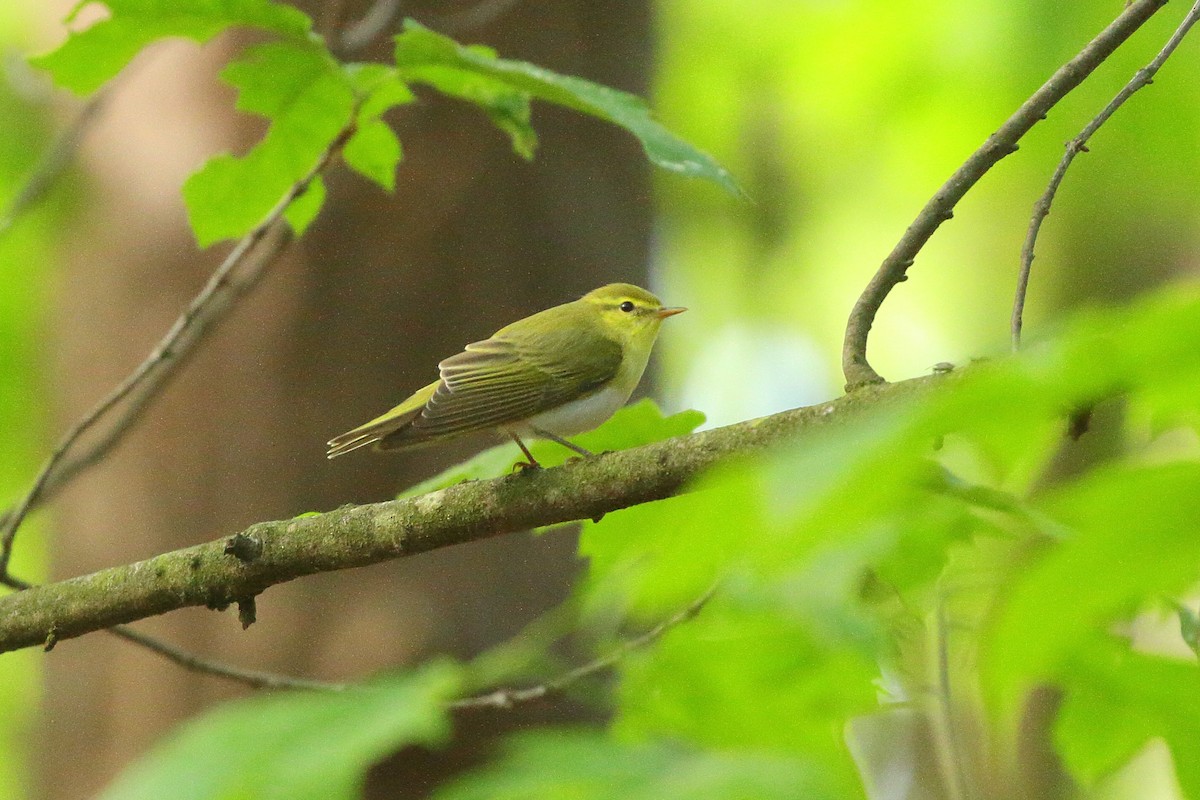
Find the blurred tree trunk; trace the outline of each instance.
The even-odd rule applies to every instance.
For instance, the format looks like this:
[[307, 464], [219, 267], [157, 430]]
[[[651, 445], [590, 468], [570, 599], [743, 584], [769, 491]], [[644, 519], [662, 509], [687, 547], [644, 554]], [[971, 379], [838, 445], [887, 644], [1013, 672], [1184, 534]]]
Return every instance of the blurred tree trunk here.
[[[647, 167], [635, 141], [613, 128], [544, 106], [534, 111], [542, 146], [533, 164], [514, 157], [506, 139], [474, 108], [424, 96], [396, 118], [406, 153], [392, 197], [343, 171], [330, 177], [328, 205], [307, 237], [292, 247], [259, 288], [216, 332], [120, 449], [66, 493], [55, 508], [54, 577], [65, 577], [220, 536], [257, 520], [379, 499], [469, 451], [469, 446], [388, 457], [360, 453], [326, 463], [323, 442], [374, 415], [435, 375], [435, 362], [509, 321], [612, 280], [645, 281], [651, 219]], [[231, 92], [213, 79], [232, 46], [227, 42], [198, 51], [190, 45], [163, 45], [124, 80], [82, 157], [96, 185], [87, 226], [70, 240], [57, 323], [59, 424], [64, 427], [142, 359], [212, 269], [221, 253], [195, 254], [177, 196], [181, 179], [214, 151], [243, 149], [262, 131], [259, 121], [233, 117]], [[576, 568], [570, 534], [512, 536], [345, 574], [322, 576], [271, 589], [258, 600], [259, 623], [242, 633], [233, 612], [183, 611], [138, 626], [179, 644], [244, 666], [349, 680], [441, 653], [467, 657], [504, 638], [562, 597]], [[61, 645], [47, 659], [41, 794], [49, 799], [89, 796], [182, 719], [242, 689], [191, 673], [110, 637], [95, 635]], [[406, 3], [405, 12], [432, 25], [469, 19], [458, 12], [494, 11], [482, 26], [445, 32], [496, 47], [502, 53], [643, 94], [646, 88], [651, 20], [645, 0], [497, 3], [436, 5], [438, 18]], [[483, 750], [494, 731], [535, 720], [536, 709], [473, 716], [454, 750], [443, 757], [399, 757], [372, 780], [373, 795], [419, 797], [445, 773]], [[391, 43], [385, 39], [363, 58], [386, 59]], [[343, 16], [353, 20], [365, 4], [346, 3]]]

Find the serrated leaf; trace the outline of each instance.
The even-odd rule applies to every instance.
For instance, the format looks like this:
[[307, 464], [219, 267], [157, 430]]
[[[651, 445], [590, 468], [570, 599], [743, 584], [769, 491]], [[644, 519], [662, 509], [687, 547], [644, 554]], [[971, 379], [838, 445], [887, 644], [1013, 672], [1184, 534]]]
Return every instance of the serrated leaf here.
[[[241, 237], [258, 224], [296, 182], [309, 173], [333, 141], [349, 123], [356, 99], [348, 78], [323, 49], [304, 43], [281, 41], [250, 48], [224, 70], [221, 76], [239, 89], [238, 108], [270, 118], [272, 123], [265, 137], [243, 157], [218, 155], [185, 182], [183, 193], [191, 224], [199, 243], [204, 247], [223, 239]], [[287, 217], [299, 231], [315, 217], [324, 193], [316, 184], [288, 212]]]
[[71, 33], [66, 41], [52, 52], [30, 59], [34, 65], [49, 71], [57, 84], [80, 94], [94, 91], [114, 76], [146, 45], [158, 39], [169, 37], [186, 37], [203, 43], [232, 26], [253, 27], [296, 39], [306, 39], [313, 23], [304, 13], [289, 5], [261, 0], [105, 0], [101, 3], [81, 0], [67, 18], [69, 23], [84, 6], [103, 5], [109, 10], [109, 18], [101, 19], [82, 31]]
[[394, 132], [388, 124], [379, 119], [361, 123], [342, 149], [342, 157], [346, 164], [360, 174], [376, 183], [389, 192], [395, 191], [395, 171], [401, 157], [401, 145]]
[[506, 746], [506, 754], [499, 761], [454, 781], [434, 794], [436, 800], [542, 800], [694, 800], [698, 798], [720, 798], [724, 800], [831, 800], [838, 796], [820, 778], [820, 771], [805, 761], [750, 751], [726, 752], [699, 751], [668, 741], [619, 742], [598, 732], [560, 729], [512, 737]]
[[295, 692], [255, 697], [223, 705], [185, 724], [122, 774], [102, 796], [105, 800], [239, 800], [252, 797], [258, 800], [349, 800], [359, 795], [366, 769], [383, 756], [406, 744], [435, 744], [445, 740], [450, 729], [445, 709], [447, 701], [459, 690], [460, 669], [440, 661], [415, 672], [335, 693]]
[[[562, 75], [523, 61], [499, 59], [487, 49], [464, 46], [411, 20], [406, 20], [404, 32], [396, 37], [395, 60], [402, 77], [410, 81], [425, 83], [455, 96], [463, 96], [464, 74], [488, 78], [507, 89], [589, 114], [624, 128], [638, 138], [650, 161], [660, 167], [685, 176], [709, 179], [735, 195], [741, 192], [728, 171], [713, 159], [675, 136], [653, 119], [645, 103], [639, 97], [575, 77]], [[501, 118], [517, 146], [517, 132], [528, 126], [528, 117], [512, 116], [513, 109], [501, 109]]]
[[[689, 433], [703, 423], [704, 416], [696, 411], [686, 411], [665, 417], [656, 404], [647, 398], [620, 409], [608, 420], [596, 429], [572, 438], [575, 443], [593, 452], [627, 449]], [[398, 497], [413, 497], [470, 480], [488, 479], [507, 474], [521, 457], [514, 444], [506, 443], [484, 451], [469, 460], [405, 490]], [[546, 467], [558, 466], [575, 454], [552, 441], [534, 440], [527, 443], [535, 458]]]

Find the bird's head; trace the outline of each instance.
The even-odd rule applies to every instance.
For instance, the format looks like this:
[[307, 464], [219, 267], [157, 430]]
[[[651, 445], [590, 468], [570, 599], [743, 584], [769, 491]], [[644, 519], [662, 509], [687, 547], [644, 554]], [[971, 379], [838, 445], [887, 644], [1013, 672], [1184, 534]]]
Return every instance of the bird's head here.
[[603, 286], [588, 293], [580, 300], [598, 319], [600, 324], [610, 338], [623, 342], [632, 343], [644, 341], [652, 343], [663, 320], [687, 309], [682, 307], [665, 307], [657, 297], [648, 291], [632, 284], [617, 283]]

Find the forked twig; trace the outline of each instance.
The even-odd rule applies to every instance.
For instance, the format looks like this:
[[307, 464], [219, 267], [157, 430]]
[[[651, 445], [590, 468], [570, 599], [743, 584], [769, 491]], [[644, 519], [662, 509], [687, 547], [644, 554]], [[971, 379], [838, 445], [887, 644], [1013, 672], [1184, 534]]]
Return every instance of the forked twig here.
[[1051, 108], [1076, 87], [1101, 63], [1165, 4], [1167, 0], [1139, 0], [1130, 5], [1077, 55], [1058, 70], [994, 133], [963, 164], [931, 198], [871, 279], [853, 307], [847, 323], [843, 345], [842, 364], [847, 390], [884, 380], [868, 363], [866, 355], [868, 336], [877, 312], [892, 289], [906, 278], [906, 272], [921, 249], [941, 224], [951, 218], [954, 206], [997, 162], [1017, 149], [1019, 139], [1047, 114]]
[[1114, 97], [1097, 116], [1092, 119], [1077, 136], [1066, 144], [1066, 150], [1044, 192], [1035, 204], [1026, 237], [1021, 252], [1021, 262], [1011, 320], [1012, 350], [1017, 351], [1020, 346], [1024, 309], [1037, 238], [1043, 222], [1049, 213], [1057, 191], [1076, 155], [1088, 151], [1086, 144], [1102, 125], [1137, 91], [1153, 82], [1154, 76], [1176, 49], [1190, 30], [1200, 19], [1200, 2], [1196, 2], [1167, 43], [1153, 60], [1138, 72]]

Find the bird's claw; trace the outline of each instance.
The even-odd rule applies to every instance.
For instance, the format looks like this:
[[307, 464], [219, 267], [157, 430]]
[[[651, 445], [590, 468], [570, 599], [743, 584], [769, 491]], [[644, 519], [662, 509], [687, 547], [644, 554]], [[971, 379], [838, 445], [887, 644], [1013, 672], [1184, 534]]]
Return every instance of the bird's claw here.
[[515, 474], [522, 474], [528, 471], [534, 471], [542, 469], [540, 463], [533, 461], [519, 461], [513, 464], [512, 473]]

